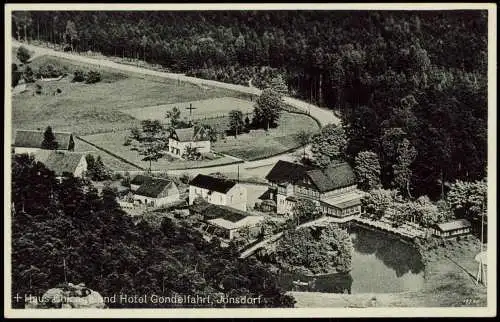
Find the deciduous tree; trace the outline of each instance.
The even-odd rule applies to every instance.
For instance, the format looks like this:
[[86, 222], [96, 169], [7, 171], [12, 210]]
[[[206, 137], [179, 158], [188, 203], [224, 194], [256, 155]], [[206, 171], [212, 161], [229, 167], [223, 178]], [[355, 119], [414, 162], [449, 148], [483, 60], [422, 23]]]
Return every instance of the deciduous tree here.
[[403, 142], [399, 144], [397, 151], [398, 155], [397, 162], [394, 166], [394, 179], [393, 183], [395, 187], [399, 188], [402, 192], [406, 193], [411, 198], [410, 183], [412, 175], [412, 171], [410, 167], [417, 155], [417, 151], [410, 143], [407, 139], [403, 139]]
[[355, 166], [354, 170], [357, 177], [358, 185], [362, 190], [368, 191], [372, 189], [380, 187], [381, 183], [380, 178], [381, 172], [381, 168], [378, 156], [376, 153], [369, 151], [363, 151], [358, 154], [355, 159]]
[[237, 138], [237, 135], [241, 133], [243, 129], [244, 124], [243, 117], [243, 113], [239, 110], [233, 110], [229, 112], [229, 123], [230, 131], [234, 133], [235, 138]]
[[381, 218], [386, 215], [386, 211], [393, 206], [394, 202], [400, 199], [396, 190], [389, 190], [378, 188], [380, 189], [373, 189], [366, 195], [362, 199], [362, 206], [365, 213], [370, 216], [374, 216], [376, 218]]
[[145, 161], [149, 161], [149, 166], [148, 171], [151, 172], [152, 162], [153, 161], [158, 161], [164, 154], [165, 145], [166, 145], [164, 141], [158, 140], [153, 140], [155, 141], [150, 141], [144, 142], [139, 150], [139, 154], [145, 157], [141, 160]]
[[470, 182], [458, 180], [450, 186], [450, 189], [447, 194], [446, 199], [449, 203], [451, 207], [459, 216], [463, 216], [471, 218], [482, 214], [486, 214], [487, 204], [487, 191], [488, 191], [486, 178], [478, 181]]
[[150, 119], [141, 121], [142, 130], [148, 140], [151, 141], [155, 140], [162, 132], [163, 131], [163, 127], [159, 120], [148, 120]]
[[254, 123], [268, 130], [271, 125], [276, 125], [280, 117], [282, 109], [282, 101], [279, 94], [272, 89], [265, 89], [261, 94], [257, 100], [254, 109]]
[[343, 127], [334, 124], [330, 124], [321, 129], [320, 133], [313, 136], [311, 141], [312, 141], [311, 151], [313, 155], [313, 162], [320, 167], [328, 167], [330, 164], [335, 163], [343, 162], [345, 155], [345, 151], [347, 143], [347, 138]]
[[319, 217], [320, 215], [319, 209], [315, 202], [309, 199], [299, 198], [292, 209], [292, 213], [297, 224], [298, 225], [307, 221], [313, 220]]

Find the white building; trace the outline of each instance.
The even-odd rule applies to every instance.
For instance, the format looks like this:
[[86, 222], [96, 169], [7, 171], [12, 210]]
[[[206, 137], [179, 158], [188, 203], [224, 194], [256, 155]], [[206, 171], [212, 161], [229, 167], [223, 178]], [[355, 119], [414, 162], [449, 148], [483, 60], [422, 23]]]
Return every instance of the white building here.
[[246, 211], [247, 207], [247, 192], [245, 187], [235, 181], [226, 179], [220, 178], [199, 174], [194, 179], [189, 182], [189, 204], [192, 205], [194, 200], [198, 197], [201, 197], [209, 203], [216, 205], [228, 206], [239, 210]]
[[192, 148], [196, 148], [197, 152], [202, 153], [206, 153], [210, 152], [211, 144], [210, 140], [206, 136], [205, 129], [200, 127], [199, 129], [195, 130], [194, 126], [189, 128], [175, 129], [171, 134], [169, 138], [169, 143], [168, 152], [172, 155], [177, 157], [182, 158], [188, 146]]
[[162, 179], [156, 178], [150, 178], [150, 180], [145, 180], [133, 193], [134, 203], [148, 206], [153, 207], [159, 207], [176, 201], [180, 199], [180, 196], [178, 188], [175, 183], [169, 180]]
[[[25, 153], [32, 154], [42, 149], [42, 143], [44, 139], [44, 131], [38, 130], [16, 130], [14, 141], [14, 154], [21, 154]], [[74, 151], [75, 142], [74, 141], [73, 134], [69, 132], [54, 132], [53, 133], [58, 146], [56, 150]]]

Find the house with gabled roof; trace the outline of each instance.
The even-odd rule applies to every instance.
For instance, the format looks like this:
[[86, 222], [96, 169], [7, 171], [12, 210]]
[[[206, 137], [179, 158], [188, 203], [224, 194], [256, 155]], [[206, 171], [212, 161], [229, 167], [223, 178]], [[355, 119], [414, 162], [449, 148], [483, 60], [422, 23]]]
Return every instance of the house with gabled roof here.
[[138, 174], [130, 181], [130, 190], [133, 192], [137, 190], [140, 186], [147, 182], [151, 181], [153, 178], [150, 176]]
[[[14, 149], [14, 153], [19, 154], [27, 153], [30, 154], [34, 153], [42, 149], [42, 143], [44, 139], [44, 131], [38, 130], [16, 130], [14, 139], [13, 143]], [[57, 150], [70, 151], [74, 151], [75, 143], [73, 135], [71, 132], [58, 132], [54, 131], [55, 140], [58, 144]]]
[[35, 160], [40, 162], [44, 164], [46, 168], [47, 168], [55, 173], [56, 177], [62, 177], [68, 174], [72, 174], [73, 176], [83, 178], [87, 169], [87, 163], [86, 158], [84, 153], [72, 152], [66, 151], [44, 150], [41, 149], [34, 153]]
[[142, 176], [143, 182], [137, 189], [132, 192], [133, 194], [134, 203], [151, 207], [159, 207], [167, 204], [172, 203], [180, 199], [180, 194], [177, 185], [171, 180]]
[[207, 135], [206, 130], [202, 127], [197, 128], [193, 127], [183, 128], [173, 130], [169, 138], [169, 143], [168, 152], [172, 155], [177, 157], [182, 158], [186, 151], [187, 147], [196, 148], [196, 151], [200, 153], [206, 153], [210, 152], [211, 147], [211, 143]]
[[247, 192], [245, 187], [233, 180], [206, 175], [199, 174], [189, 182], [189, 204], [192, 205], [195, 199], [200, 197], [209, 203], [216, 205], [228, 206], [245, 212], [247, 208]]
[[345, 163], [333, 164], [326, 168], [321, 168], [310, 166], [279, 160], [266, 176], [266, 179], [270, 185], [269, 194], [270, 198], [276, 202], [277, 210], [277, 214], [290, 214], [299, 197], [314, 201], [317, 205], [320, 211], [326, 215], [340, 217], [344, 217], [359, 214], [361, 210], [361, 201], [362, 193], [357, 189], [356, 178], [352, 169], [349, 164]]
[[431, 232], [436, 236], [444, 238], [451, 238], [456, 237], [462, 235], [470, 234], [472, 230], [471, 223], [466, 219], [457, 219], [450, 221], [436, 224], [431, 227]]

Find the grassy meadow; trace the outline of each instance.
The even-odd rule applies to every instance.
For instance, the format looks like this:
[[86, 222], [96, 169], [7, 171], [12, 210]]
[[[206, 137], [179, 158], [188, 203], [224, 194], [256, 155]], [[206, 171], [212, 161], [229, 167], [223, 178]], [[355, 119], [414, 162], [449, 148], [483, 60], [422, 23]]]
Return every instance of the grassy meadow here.
[[191, 115], [193, 120], [202, 120], [205, 118], [226, 117], [231, 110], [239, 110], [245, 113], [250, 113], [253, 111], [254, 103], [250, 101], [231, 97], [220, 97], [194, 101], [187, 101], [178, 103], [158, 105], [156, 106], [140, 107], [122, 111], [125, 113], [139, 120], [156, 119], [166, 121], [165, 118], [166, 113], [176, 107], [180, 110], [180, 118], [182, 119], [189, 120], [190, 112], [188, 109], [191, 103], [193, 109]]
[[[279, 127], [270, 130], [267, 135], [264, 130], [251, 131], [250, 133], [239, 135], [236, 139], [232, 136], [220, 139], [213, 145], [213, 151], [248, 160], [269, 156], [285, 151], [289, 149], [299, 147], [296, 138], [296, 133], [302, 129], [313, 131], [317, 131], [318, 127], [314, 120], [307, 116], [285, 112], [282, 115]], [[100, 133], [83, 136], [82, 138], [127, 160], [144, 168], [149, 168], [149, 162], [142, 161], [142, 156], [130, 146], [124, 146], [125, 139], [130, 135], [130, 130], [118, 130], [113, 132]], [[166, 158], [162, 158], [157, 162], [152, 162], [152, 170], [175, 169], [180, 169], [199, 166], [221, 165], [234, 162], [234, 159], [222, 156], [216, 159], [199, 161], [170, 160]]]
[[[126, 131], [118, 131], [110, 133], [102, 133], [85, 136], [83, 138], [88, 141], [121, 157], [145, 169], [149, 168], [149, 161], [142, 161], [143, 157], [136, 151], [132, 149], [132, 146], [125, 146], [124, 144], [126, 137], [130, 136], [130, 131], [124, 130]], [[178, 159], [171, 157], [164, 157], [157, 161], [152, 161], [151, 166], [153, 171], [162, 170], [169, 170], [180, 169], [203, 166], [220, 165], [232, 163], [236, 160], [228, 157], [221, 156], [213, 160], [191, 161]]]
[[[228, 97], [245, 97], [244, 95], [225, 89], [200, 87], [200, 86], [157, 77], [131, 73], [125, 73], [109, 68], [91, 66], [57, 57], [45, 56], [35, 57], [30, 64], [32, 69], [36, 70], [41, 66], [47, 64], [53, 64], [65, 70], [69, 75], [61, 80], [48, 82], [40, 81], [35, 82], [42, 86], [42, 95], [35, 95], [35, 85], [30, 83], [29, 90], [12, 98], [12, 129], [31, 129], [44, 128], [50, 125], [54, 130], [65, 131], [72, 131], [78, 135], [85, 135], [127, 129], [138, 124], [139, 120], [122, 111], [141, 107], [213, 98]], [[77, 68], [86, 71], [91, 69], [99, 70], [102, 76], [101, 82], [94, 84], [72, 83], [73, 73]], [[61, 89], [62, 93], [53, 95], [57, 88]]]
[[87, 153], [92, 154], [97, 157], [97, 156], [101, 156], [103, 162], [108, 168], [112, 170], [127, 171], [139, 170], [139, 169], [114, 157], [107, 153], [98, 149], [91, 145], [76, 138], [75, 143], [75, 152], [83, 152]]
[[295, 148], [301, 147], [297, 139], [297, 133], [303, 130], [312, 132], [316, 132], [320, 129], [317, 124], [311, 117], [300, 114], [295, 114], [287, 112], [283, 112], [279, 121], [279, 126], [275, 128], [270, 129], [267, 134], [264, 130], [256, 130], [249, 133], [242, 134], [235, 137], [230, 135], [223, 140], [218, 140], [213, 146], [214, 151], [226, 154], [247, 160], [251, 160], [269, 156]]
[[[119, 71], [108, 67], [92, 66], [58, 57], [46, 56], [37, 56], [28, 64], [35, 71], [43, 65], [51, 64], [63, 70], [67, 75], [60, 80], [46, 81], [38, 80], [33, 84], [28, 84], [28, 90], [12, 96], [12, 135], [16, 129], [44, 129], [49, 125], [56, 131], [69, 131], [143, 168], [149, 168], [149, 162], [142, 161], [142, 157], [129, 146], [124, 146], [125, 138], [133, 126], [140, 126], [140, 121], [148, 118], [166, 121], [164, 117], [166, 112], [175, 106], [181, 108], [182, 118], [188, 118], [189, 112], [185, 107], [193, 103], [193, 118], [220, 129], [228, 129], [228, 117], [221, 117], [233, 109], [238, 109], [245, 113], [252, 113], [253, 104], [248, 95], [229, 90], [196, 85], [158, 77]], [[247, 160], [266, 157], [299, 147], [295, 134], [303, 129], [315, 132], [319, 127], [313, 119], [305, 115], [295, 114], [284, 111], [277, 127], [266, 133], [263, 129], [233, 137], [227, 137], [213, 144], [213, 151]], [[152, 163], [153, 170], [178, 169], [200, 166], [220, 165], [235, 162], [232, 158], [221, 156], [215, 160], [194, 161], [170, 160], [166, 158]], [[115, 170], [134, 170], [134, 167], [82, 141], [78, 141], [76, 151], [93, 151], [101, 156], [105, 164]], [[101, 81], [94, 84], [73, 82], [73, 72], [78, 69], [85, 71], [98, 70], [101, 74]], [[35, 93], [37, 83], [42, 87], [40, 95]]]

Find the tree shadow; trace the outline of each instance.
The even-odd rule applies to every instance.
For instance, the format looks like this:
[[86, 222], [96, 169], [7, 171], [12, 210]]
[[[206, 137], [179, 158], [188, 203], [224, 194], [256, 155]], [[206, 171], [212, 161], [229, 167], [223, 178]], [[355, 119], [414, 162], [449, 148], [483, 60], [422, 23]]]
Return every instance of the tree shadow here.
[[388, 267], [395, 271], [397, 277], [401, 277], [409, 272], [417, 274], [424, 270], [424, 265], [418, 252], [415, 248], [387, 235], [366, 230], [359, 227], [352, 227], [350, 231], [353, 237], [354, 250], [362, 254], [374, 254], [376, 258], [380, 260]]

